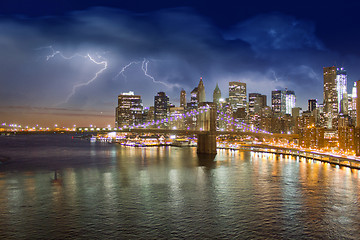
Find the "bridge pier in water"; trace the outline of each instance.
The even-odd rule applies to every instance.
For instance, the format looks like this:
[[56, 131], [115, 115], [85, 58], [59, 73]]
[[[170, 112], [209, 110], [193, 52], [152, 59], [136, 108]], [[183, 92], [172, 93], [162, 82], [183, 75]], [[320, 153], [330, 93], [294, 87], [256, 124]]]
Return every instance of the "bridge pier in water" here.
[[197, 153], [204, 154], [217, 154], [216, 138], [216, 134], [209, 132], [208, 133], [200, 134], [197, 135], [198, 140], [197, 143]]
[[204, 107], [208, 109], [209, 110], [200, 114], [197, 123], [197, 130], [199, 131], [203, 131], [203, 133], [198, 133], [197, 136], [198, 141], [197, 142], [197, 153], [200, 154], [217, 154], [216, 137], [216, 119], [217, 113], [216, 104], [215, 104], [211, 102], [201, 102], [203, 103], [199, 103], [199, 108]]

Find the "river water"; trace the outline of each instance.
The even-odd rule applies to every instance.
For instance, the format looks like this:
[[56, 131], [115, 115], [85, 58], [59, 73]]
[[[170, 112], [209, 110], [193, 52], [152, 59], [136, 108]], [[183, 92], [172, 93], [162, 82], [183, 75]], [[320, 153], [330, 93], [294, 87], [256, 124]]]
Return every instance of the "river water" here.
[[149, 148], [139, 148], [125, 147], [115, 144], [95, 143], [79, 139], [74, 139], [69, 135], [31, 135], [27, 136], [0, 136], [0, 158], [10, 158], [6, 163], [0, 164], [0, 239], [267, 239], [360, 239], [360, 171], [310, 160], [261, 153], [225, 150], [219, 150], [215, 158], [196, 155], [196, 148], [157, 147]]

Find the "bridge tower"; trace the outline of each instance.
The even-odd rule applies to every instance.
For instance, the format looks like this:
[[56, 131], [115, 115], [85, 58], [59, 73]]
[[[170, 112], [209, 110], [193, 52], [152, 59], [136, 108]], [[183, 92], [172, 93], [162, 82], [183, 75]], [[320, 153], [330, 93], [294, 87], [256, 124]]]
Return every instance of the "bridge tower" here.
[[197, 136], [198, 140], [197, 145], [197, 153], [202, 154], [216, 154], [217, 152], [216, 141], [216, 117], [217, 111], [216, 106], [217, 105], [212, 102], [201, 102], [203, 103], [199, 103], [199, 111], [201, 111], [201, 107], [204, 107], [208, 109], [208, 111], [204, 111], [198, 115], [197, 124], [197, 130], [201, 132]]

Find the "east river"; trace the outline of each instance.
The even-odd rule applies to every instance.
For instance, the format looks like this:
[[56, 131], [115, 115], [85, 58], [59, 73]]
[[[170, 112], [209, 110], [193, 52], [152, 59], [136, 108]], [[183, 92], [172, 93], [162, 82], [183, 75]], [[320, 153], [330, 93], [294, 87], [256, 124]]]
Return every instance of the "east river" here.
[[125, 147], [117, 144], [95, 143], [79, 139], [74, 139], [69, 135], [30, 135], [26, 136], [0, 136], [0, 157], [8, 162], [0, 164], [0, 239], [360, 239], [360, 171], [305, 159], [252, 152], [220, 150], [214, 159], [196, 154], [196, 148], [158, 147], [141, 148]]

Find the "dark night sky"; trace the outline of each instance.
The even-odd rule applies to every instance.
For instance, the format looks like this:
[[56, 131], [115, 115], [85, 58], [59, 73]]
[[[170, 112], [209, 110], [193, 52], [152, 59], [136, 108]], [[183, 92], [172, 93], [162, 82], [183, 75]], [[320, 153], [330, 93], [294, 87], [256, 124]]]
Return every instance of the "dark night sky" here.
[[173, 103], [178, 104], [179, 94], [182, 87], [189, 93], [197, 84], [201, 75], [204, 79], [207, 100], [211, 100], [214, 87], [218, 82], [224, 97], [228, 97], [227, 82], [239, 80], [247, 82], [248, 92], [259, 92], [270, 96], [272, 90], [286, 87], [296, 92], [298, 106], [305, 108], [307, 99], [317, 97], [321, 103], [323, 91], [322, 67], [335, 65], [344, 67], [348, 72], [348, 90], [360, 76], [360, 50], [358, 44], [360, 40], [358, 13], [360, 3], [349, 1], [245, 1], [120, 1], [15, 1], [0, 1], [0, 122], [16, 122], [24, 124], [73, 124], [82, 125], [93, 123], [100, 125], [112, 124], [117, 95], [130, 89], [143, 96], [144, 106], [152, 105], [154, 95], [159, 91], [165, 91]]

